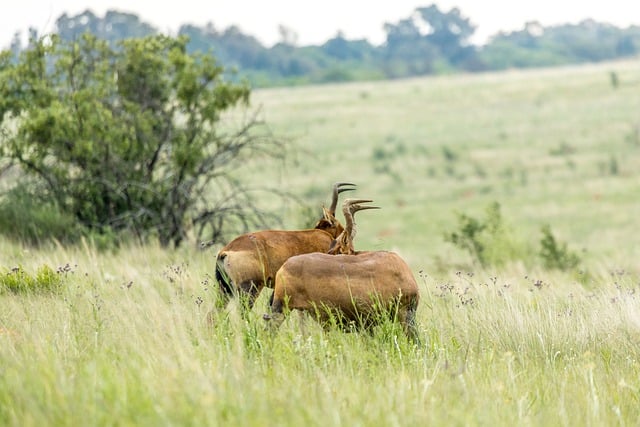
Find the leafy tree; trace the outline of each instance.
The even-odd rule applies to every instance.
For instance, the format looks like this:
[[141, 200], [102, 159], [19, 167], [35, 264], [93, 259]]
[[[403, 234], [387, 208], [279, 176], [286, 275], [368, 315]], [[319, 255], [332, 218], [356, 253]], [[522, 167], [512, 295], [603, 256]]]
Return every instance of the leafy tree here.
[[426, 39], [433, 45], [437, 47], [441, 55], [452, 65], [459, 66], [473, 58], [475, 51], [471, 45], [470, 39], [473, 35], [475, 31], [475, 27], [468, 18], [464, 17], [459, 8], [453, 8], [448, 12], [441, 11], [434, 3], [433, 5], [416, 9], [417, 19], [421, 27], [426, 28]]
[[347, 40], [342, 32], [338, 32], [335, 36], [324, 43], [321, 47], [323, 52], [330, 57], [340, 60], [357, 60], [361, 61], [374, 56], [374, 51], [373, 47], [366, 39], [358, 40]]
[[22, 49], [22, 44], [20, 36], [20, 32], [15, 32], [14, 34], [9, 48], [14, 56], [17, 58], [17, 57]]
[[617, 28], [609, 24], [601, 23], [591, 20], [585, 20], [577, 24], [566, 24], [544, 27], [537, 22], [527, 22], [522, 30], [498, 34], [480, 51], [480, 56], [489, 69], [498, 69], [512, 67], [523, 67], [546, 66], [575, 63], [603, 61], [637, 54], [640, 49], [640, 27], [631, 26], [626, 29]]
[[[364, 40], [348, 40], [339, 30], [333, 38], [318, 46], [298, 46], [298, 34], [289, 28], [280, 25], [281, 42], [271, 47], [264, 47], [259, 40], [233, 25], [225, 29], [217, 28], [210, 22], [203, 26], [183, 25], [177, 34], [188, 36], [187, 52], [214, 53], [218, 61], [239, 72], [226, 74], [225, 78], [236, 81], [243, 77], [249, 79], [254, 87], [412, 76], [458, 71], [480, 71], [513, 68], [548, 66], [575, 63], [601, 61], [636, 55], [640, 50], [640, 26], [630, 26], [624, 29], [589, 19], [577, 24], [565, 24], [546, 27], [535, 21], [527, 22], [521, 30], [496, 34], [486, 45], [474, 46], [471, 41], [475, 31], [475, 25], [457, 7], [446, 11], [433, 4], [414, 9], [407, 17], [396, 22], [385, 24], [386, 40], [382, 45], [375, 46]], [[112, 46], [124, 39], [142, 37], [158, 34], [158, 30], [135, 15], [111, 10], [101, 17], [88, 10], [74, 16], [63, 14], [56, 21], [56, 31], [62, 40], [74, 41], [87, 31], [108, 42]], [[22, 49], [19, 37], [15, 37], [10, 47], [16, 52]], [[37, 33], [32, 29], [31, 38], [37, 38]]]
[[475, 27], [468, 18], [463, 16], [458, 8], [454, 8], [447, 12], [443, 12], [435, 5], [415, 9], [411, 16], [401, 20], [397, 24], [386, 23], [384, 27], [387, 34], [385, 48], [387, 53], [386, 58], [387, 62], [386, 66], [405, 66], [405, 74], [414, 75], [431, 73], [440, 68], [447, 69], [457, 67], [470, 69], [475, 68], [476, 52], [469, 40], [475, 31]]
[[384, 47], [383, 66], [388, 77], [401, 77], [411, 75], [415, 75], [428, 74], [433, 72], [434, 64], [438, 59], [438, 55], [437, 48], [424, 37], [416, 23], [412, 18], [401, 19], [397, 24], [385, 23], [384, 27], [386, 34], [386, 41]]
[[255, 113], [242, 115], [234, 127], [221, 120], [224, 113], [248, 111], [250, 90], [247, 84], [229, 82], [223, 78], [224, 69], [211, 55], [186, 53], [187, 38], [159, 36], [123, 40], [113, 47], [108, 42], [86, 33], [71, 42], [63, 42], [56, 36], [31, 41], [30, 47], [22, 52], [18, 61], [13, 63], [9, 50], [0, 55], [0, 153], [27, 174], [37, 179], [36, 193], [55, 204], [92, 232], [132, 231], [139, 237], [157, 236], [161, 244], [179, 246], [193, 229], [195, 237], [223, 241], [228, 227], [264, 225], [269, 216], [256, 208], [248, 191], [237, 178], [247, 160], [257, 156], [278, 157], [282, 155], [282, 143], [273, 137]]
[[141, 21], [137, 15], [113, 10], [107, 11], [103, 19], [97, 16], [89, 9], [75, 16], [69, 16], [65, 13], [56, 20], [56, 26], [58, 35], [65, 40], [74, 40], [80, 37], [83, 33], [89, 32], [101, 39], [107, 40], [113, 43], [126, 38], [143, 37], [153, 35], [158, 32], [153, 26]]

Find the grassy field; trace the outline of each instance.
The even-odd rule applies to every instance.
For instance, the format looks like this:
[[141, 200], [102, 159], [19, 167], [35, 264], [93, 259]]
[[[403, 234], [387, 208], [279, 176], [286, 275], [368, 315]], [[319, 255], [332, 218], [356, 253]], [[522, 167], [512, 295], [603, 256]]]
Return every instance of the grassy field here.
[[[361, 247], [375, 249], [397, 248], [416, 267], [430, 267], [435, 257], [459, 258], [443, 246], [443, 231], [455, 225], [456, 211], [479, 215], [488, 203], [499, 201], [506, 219], [524, 240], [539, 240], [539, 226], [547, 224], [578, 250], [586, 250], [589, 261], [638, 259], [640, 246], [628, 238], [637, 229], [640, 164], [640, 62], [628, 62], [584, 67], [406, 80], [391, 82], [258, 91], [253, 101], [264, 108], [266, 118], [277, 132], [294, 137], [301, 154], [298, 165], [289, 166], [280, 176], [270, 171], [259, 178], [273, 176], [273, 182], [283, 182], [296, 194], [307, 194], [321, 200], [328, 193], [327, 186], [335, 180], [350, 180], [360, 185], [358, 196], [372, 197], [383, 210], [359, 215]], [[616, 89], [612, 88], [609, 76], [615, 70], [622, 84]]]
[[[62, 286], [56, 291], [20, 294], [0, 290], [0, 425], [32, 426], [125, 425], [316, 425], [320, 426], [455, 425], [638, 425], [640, 418], [640, 249], [636, 237], [640, 222], [640, 96], [640, 61], [573, 68], [256, 91], [254, 100], [276, 132], [292, 137], [296, 153], [283, 168], [260, 168], [250, 179], [275, 183], [319, 207], [334, 180], [349, 180], [360, 184], [356, 196], [371, 198], [384, 209], [358, 214], [358, 249], [395, 249], [410, 263], [422, 290], [418, 321], [422, 342], [410, 343], [395, 324], [383, 323], [371, 333], [341, 333], [292, 316], [272, 335], [262, 325], [267, 295], [262, 295], [251, 315], [242, 320], [234, 303], [225, 311], [212, 311], [217, 299], [212, 273], [216, 247], [202, 252], [189, 247], [170, 252], [154, 246], [127, 247], [116, 253], [97, 251], [90, 246], [65, 248], [54, 245], [37, 249], [0, 239], [0, 267], [4, 277], [16, 266], [32, 277], [44, 266], [52, 267]], [[481, 217], [488, 203], [499, 202], [509, 238], [516, 250], [503, 265], [479, 267], [467, 252], [445, 241], [444, 233], [457, 227], [458, 212]], [[537, 255], [541, 226], [546, 224], [581, 257], [579, 267], [565, 271], [546, 269]], [[295, 228], [302, 220], [299, 206], [286, 205], [286, 223]], [[612, 88], [609, 72], [616, 71], [621, 85]]]

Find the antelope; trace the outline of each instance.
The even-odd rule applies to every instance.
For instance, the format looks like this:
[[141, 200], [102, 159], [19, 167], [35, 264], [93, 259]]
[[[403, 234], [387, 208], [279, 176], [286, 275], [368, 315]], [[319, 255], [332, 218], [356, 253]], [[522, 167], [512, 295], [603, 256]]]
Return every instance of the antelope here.
[[363, 322], [363, 326], [368, 327], [380, 317], [382, 310], [391, 310], [403, 327], [404, 331], [411, 339], [418, 340], [415, 322], [415, 316], [419, 300], [419, 291], [417, 283], [408, 265], [398, 254], [388, 251], [353, 251], [352, 238], [355, 234], [353, 217], [356, 211], [375, 207], [359, 205], [369, 200], [359, 200], [353, 201], [349, 199], [344, 204], [347, 229], [351, 229], [351, 233], [344, 236], [346, 244], [335, 239], [334, 248], [338, 248], [336, 256], [328, 253], [313, 253], [294, 256], [288, 259], [276, 274], [271, 313], [263, 316], [276, 329], [284, 320], [285, 314], [292, 310], [299, 310], [310, 314], [323, 324], [329, 323], [332, 318], [350, 322]]
[[355, 184], [344, 182], [338, 182], [333, 185], [332, 192], [332, 201], [329, 209], [323, 208], [323, 216], [316, 224], [314, 228], [302, 230], [265, 230], [248, 233], [238, 236], [219, 251], [216, 260], [216, 278], [223, 294], [223, 305], [227, 303], [232, 295], [236, 294], [240, 295], [247, 307], [251, 308], [261, 291], [265, 287], [273, 288], [275, 275], [278, 270], [287, 259], [295, 255], [313, 252], [327, 252], [333, 240], [343, 232], [344, 228], [335, 216], [338, 196], [342, 192], [354, 190]]

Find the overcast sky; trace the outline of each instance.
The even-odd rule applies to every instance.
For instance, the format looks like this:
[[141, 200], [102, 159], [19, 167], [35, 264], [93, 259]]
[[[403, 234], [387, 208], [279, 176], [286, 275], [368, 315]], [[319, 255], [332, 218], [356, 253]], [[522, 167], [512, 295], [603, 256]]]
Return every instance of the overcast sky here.
[[211, 21], [218, 30], [236, 24], [244, 33], [252, 35], [268, 46], [279, 40], [278, 26], [283, 25], [295, 31], [300, 45], [321, 44], [341, 30], [348, 39], [366, 38], [376, 45], [384, 40], [383, 24], [408, 17], [415, 8], [436, 3], [443, 12], [457, 6], [476, 26], [476, 41], [481, 42], [491, 35], [503, 30], [521, 29], [526, 21], [536, 20], [545, 25], [563, 23], [576, 23], [589, 18], [623, 27], [640, 24], [640, 0], [453, 0], [432, 1], [400, 0], [382, 1], [360, 0], [180, 0], [176, 1], [96, 0], [1, 0], [0, 13], [0, 47], [7, 47], [16, 31], [26, 32], [29, 27], [36, 27], [41, 34], [52, 31], [56, 20], [62, 13], [77, 14], [88, 8], [101, 17], [109, 8], [134, 13], [163, 32], [175, 34], [181, 24], [189, 23], [201, 26]]

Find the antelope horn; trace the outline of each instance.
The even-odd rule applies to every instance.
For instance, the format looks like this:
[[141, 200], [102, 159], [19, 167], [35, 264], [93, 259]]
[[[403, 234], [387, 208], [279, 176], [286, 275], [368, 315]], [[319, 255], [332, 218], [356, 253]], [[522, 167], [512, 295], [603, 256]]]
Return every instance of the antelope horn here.
[[333, 185], [332, 202], [330, 206], [329, 212], [333, 215], [335, 215], [335, 211], [337, 206], [338, 199], [338, 195], [342, 192], [355, 190], [355, 188], [348, 187], [343, 186], [350, 186], [354, 187], [357, 185], [352, 183], [344, 182], [338, 182]]
[[381, 209], [380, 207], [376, 206], [370, 206], [354, 205], [351, 211], [355, 213], [357, 211], [371, 209]]
[[343, 206], [348, 206], [356, 204], [364, 203], [368, 203], [373, 202], [373, 200], [367, 199], [363, 199], [347, 198], [349, 199], [345, 199], [343, 203]]
[[354, 213], [361, 210], [372, 209], [380, 209], [380, 207], [374, 206], [361, 205], [361, 203], [368, 203], [373, 201], [369, 199], [355, 199], [351, 198], [347, 199], [343, 202], [343, 212], [345, 216], [349, 215], [353, 216]]
[[355, 188], [347, 187], [342, 187], [345, 186], [351, 186], [356, 187], [356, 184], [349, 183], [343, 182], [345, 183], [338, 183], [336, 184], [337, 188], [337, 192], [340, 193], [347, 191], [351, 191], [355, 190]]

